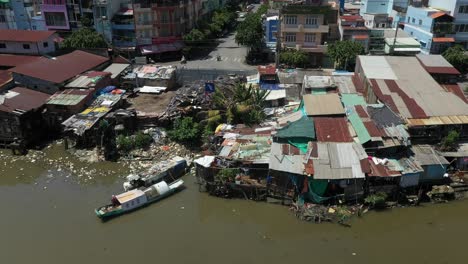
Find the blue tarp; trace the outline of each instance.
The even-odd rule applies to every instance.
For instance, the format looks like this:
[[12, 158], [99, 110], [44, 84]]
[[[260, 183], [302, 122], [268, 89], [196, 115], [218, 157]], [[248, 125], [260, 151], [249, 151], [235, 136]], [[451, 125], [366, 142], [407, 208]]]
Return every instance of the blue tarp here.
[[116, 90], [116, 86], [108, 86], [104, 88], [99, 92], [99, 95], [102, 95], [103, 94], [112, 92], [115, 88]]

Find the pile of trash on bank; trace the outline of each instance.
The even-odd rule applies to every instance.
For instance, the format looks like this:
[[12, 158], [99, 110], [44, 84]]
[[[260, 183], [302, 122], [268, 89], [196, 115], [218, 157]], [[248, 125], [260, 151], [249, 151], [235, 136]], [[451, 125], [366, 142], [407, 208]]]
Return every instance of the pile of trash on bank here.
[[[213, 90], [209, 91], [208, 92], [207, 87], [214, 87], [214, 89], [222, 89], [223, 91], [232, 90], [238, 82], [242, 80], [242, 77], [232, 76], [221, 76], [213, 81], [199, 80], [185, 85], [178, 89], [175, 96], [170, 101], [164, 113], [163, 113], [158, 117], [162, 121], [172, 120], [181, 116], [202, 110], [207, 110], [211, 109], [212, 103], [211, 97]], [[213, 84], [213, 86], [207, 85], [208, 84]]]

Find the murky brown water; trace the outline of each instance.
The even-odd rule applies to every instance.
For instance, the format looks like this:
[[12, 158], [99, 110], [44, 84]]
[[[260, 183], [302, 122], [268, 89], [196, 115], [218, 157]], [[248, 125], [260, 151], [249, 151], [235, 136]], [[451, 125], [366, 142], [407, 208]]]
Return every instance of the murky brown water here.
[[[76, 161], [56, 147], [46, 151], [47, 155], [32, 163], [26, 159], [6, 157], [4, 152], [0, 152], [0, 207], [2, 211], [0, 219], [0, 263], [33, 263], [37, 264], [64, 263], [208, 263], [314, 263], [466, 263], [466, 239], [468, 235], [468, 201], [401, 209], [379, 213], [370, 213], [363, 218], [355, 219], [351, 229], [332, 224], [312, 224], [298, 221], [285, 207], [247, 201], [218, 199], [199, 192], [191, 176], [184, 177], [187, 189], [167, 199], [135, 212], [104, 223], [94, 216], [93, 208], [108, 201], [112, 194], [121, 192], [122, 177], [129, 171], [120, 164], [102, 163], [90, 166]], [[57, 169], [59, 162], [72, 162], [76, 170], [92, 172], [96, 175], [79, 177], [70, 173], [65, 168]]]

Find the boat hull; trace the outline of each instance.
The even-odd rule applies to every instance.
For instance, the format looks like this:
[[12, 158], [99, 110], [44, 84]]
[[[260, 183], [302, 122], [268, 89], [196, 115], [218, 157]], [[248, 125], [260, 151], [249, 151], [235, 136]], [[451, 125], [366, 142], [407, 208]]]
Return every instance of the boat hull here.
[[127, 210], [122, 209], [103, 214], [99, 212], [99, 209], [103, 207], [101, 207], [94, 210], [97, 216], [103, 220], [108, 220], [115, 217], [128, 213], [132, 212], [139, 209], [147, 206], [153, 203], [161, 200], [181, 190], [182, 189], [182, 185], [176, 188], [172, 189], [165, 193], [152, 199], [149, 199], [146, 203], [141, 205], [142, 206], [137, 207]]

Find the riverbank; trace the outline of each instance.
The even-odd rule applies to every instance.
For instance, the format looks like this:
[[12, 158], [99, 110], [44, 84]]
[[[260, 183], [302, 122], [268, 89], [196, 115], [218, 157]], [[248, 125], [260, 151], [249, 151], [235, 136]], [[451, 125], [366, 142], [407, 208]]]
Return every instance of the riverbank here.
[[[101, 163], [85, 164], [88, 169], [100, 172], [112, 168], [113, 173], [106, 175], [96, 174], [93, 181], [78, 181], [79, 177], [73, 173], [67, 178], [64, 168], [60, 171], [38, 161], [28, 165], [27, 161], [20, 160], [12, 161], [18, 157], [1, 156], [0, 206], [7, 209], [0, 219], [0, 225], [5, 226], [0, 241], [0, 259], [6, 263], [33, 263], [40, 264], [71, 263], [122, 263], [146, 261], [155, 257], [177, 264], [182, 263], [271, 263], [298, 262], [308, 258], [325, 260], [330, 263], [430, 263], [464, 263], [464, 239], [468, 233], [463, 227], [468, 216], [468, 201], [455, 201], [450, 203], [398, 209], [381, 212], [370, 212], [365, 217], [352, 219], [352, 229], [333, 224], [315, 225], [297, 220], [287, 207], [236, 199], [228, 200], [215, 198], [200, 192], [191, 175], [183, 176], [187, 189], [161, 202], [104, 223], [95, 217], [93, 209], [121, 189], [122, 178], [126, 175], [125, 167], [115, 163]], [[66, 153], [52, 147], [45, 151], [48, 159], [66, 158]], [[450, 248], [450, 254], [442, 254], [441, 247]], [[399, 252], [386, 259], [389, 250]], [[69, 158], [70, 162], [78, 166], [81, 162]], [[49, 179], [48, 174], [54, 175], [53, 180]], [[21, 166], [23, 171], [17, 170]]]

